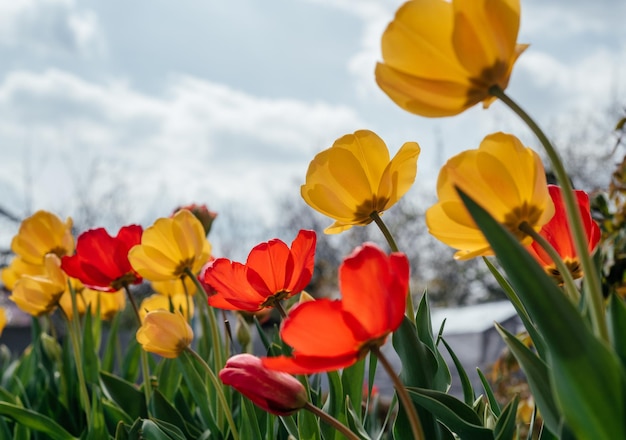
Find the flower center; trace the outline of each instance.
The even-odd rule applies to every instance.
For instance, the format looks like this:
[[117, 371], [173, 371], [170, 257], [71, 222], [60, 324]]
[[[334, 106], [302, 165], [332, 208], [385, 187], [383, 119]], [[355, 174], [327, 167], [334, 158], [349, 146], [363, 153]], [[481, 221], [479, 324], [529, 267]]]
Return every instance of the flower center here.
[[275, 304], [280, 301], [286, 298], [292, 293], [286, 290], [282, 290], [273, 295], [269, 296], [260, 306], [261, 308], [274, 307]]
[[520, 225], [525, 222], [529, 224], [532, 227], [538, 223], [541, 217], [543, 211], [534, 205], [525, 202], [520, 206], [516, 207], [510, 212], [506, 214], [503, 223], [504, 226], [520, 241], [528, 235], [519, 229]]
[[188, 268], [192, 271], [194, 260], [193, 256], [180, 262], [175, 269], [173, 275], [177, 277], [182, 277], [187, 274], [186, 273], [186, 269]]
[[[564, 262], [571, 275], [573, 279], [577, 279], [583, 277], [583, 272], [580, 263], [577, 259], [568, 259], [570, 258], [564, 260]], [[554, 264], [545, 268], [546, 273], [554, 279], [556, 280], [559, 285], [562, 285], [564, 282], [563, 276]]]

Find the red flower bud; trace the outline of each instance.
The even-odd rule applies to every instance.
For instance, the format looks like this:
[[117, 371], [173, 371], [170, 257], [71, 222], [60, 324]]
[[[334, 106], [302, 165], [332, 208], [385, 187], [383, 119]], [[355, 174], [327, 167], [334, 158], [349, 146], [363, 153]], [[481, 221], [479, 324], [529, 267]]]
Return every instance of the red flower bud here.
[[305, 406], [308, 398], [304, 387], [296, 378], [289, 374], [270, 370], [263, 367], [260, 359], [250, 354], [240, 354], [232, 357], [227, 361], [225, 367], [220, 371], [219, 376], [222, 382], [234, 388], [264, 410], [276, 415], [289, 415]]

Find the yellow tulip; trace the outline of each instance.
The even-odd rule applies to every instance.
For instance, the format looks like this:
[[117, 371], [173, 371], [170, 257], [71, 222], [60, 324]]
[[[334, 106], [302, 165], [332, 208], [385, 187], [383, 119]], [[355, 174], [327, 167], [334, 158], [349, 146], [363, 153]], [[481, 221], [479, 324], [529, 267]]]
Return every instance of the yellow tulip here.
[[74, 239], [71, 232], [72, 224], [71, 218], [67, 218], [65, 222], [55, 215], [46, 211], [40, 210], [22, 222], [17, 235], [13, 239], [11, 245], [12, 251], [26, 262], [31, 264], [42, 265], [46, 254], [52, 253], [60, 257], [73, 254], [74, 248]]
[[20, 257], [17, 256], [13, 258], [8, 266], [2, 269], [0, 277], [7, 290], [12, 291], [16, 282], [20, 279], [22, 275], [45, 275], [45, 267], [41, 264], [30, 264]]
[[465, 151], [450, 159], [441, 169], [437, 184], [437, 192], [439, 201], [426, 211], [426, 222], [430, 233], [444, 243], [459, 250], [454, 257], [458, 259], [466, 259], [494, 254], [488, 243], [463, 204], [455, 188], [459, 188], [490, 213], [492, 217], [503, 225], [525, 245], [529, 245], [533, 240], [519, 229], [522, 222], [526, 222], [537, 231], [554, 216], [554, 207], [548, 189], [543, 165], [538, 155], [532, 150], [524, 146], [515, 136], [497, 132], [488, 136], [482, 141], [478, 149]]
[[6, 311], [4, 307], [0, 307], [0, 336], [1, 336], [3, 331], [6, 326], [7, 322], [8, 322], [7, 317]]
[[164, 310], [152, 311], [146, 315], [141, 326], [136, 333], [136, 339], [142, 346], [144, 350], [161, 356], [167, 358], [175, 358], [190, 345], [193, 339], [193, 332], [184, 316], [179, 312], [174, 313]]
[[15, 283], [12, 293], [9, 297], [23, 311], [34, 316], [40, 316], [48, 313], [54, 309], [67, 287], [67, 277], [61, 269], [59, 258], [54, 254], [49, 254], [45, 256], [44, 263], [46, 271], [45, 275], [36, 276], [24, 275]]
[[514, 63], [528, 45], [516, 44], [520, 20], [520, 0], [411, 0], [399, 8], [394, 19], [388, 26], [382, 37], [382, 52], [383, 62], [377, 64], [375, 74], [378, 85], [395, 103], [409, 112], [428, 117], [438, 117], [455, 115], [482, 101], [486, 108], [494, 99], [488, 90], [493, 86], [497, 86], [503, 90], [507, 87]]
[[[87, 288], [83, 288], [81, 292], [76, 295], [78, 314], [83, 315], [89, 305], [92, 315], [98, 314], [98, 304], [100, 307], [100, 316], [102, 320], [109, 320], [113, 318], [115, 314], [123, 310], [126, 305], [126, 296], [125, 291], [121, 289], [115, 292], [102, 292]], [[67, 290], [61, 297], [59, 301], [59, 305], [63, 310], [68, 319], [71, 319], [73, 315], [70, 294]]]
[[372, 213], [381, 213], [395, 204], [409, 189], [414, 182], [417, 170], [417, 161], [420, 151], [419, 145], [413, 141], [405, 143], [391, 161], [387, 147], [381, 138], [369, 130], [360, 130], [342, 137], [335, 141], [332, 147], [317, 154], [309, 166], [305, 183], [301, 188], [301, 194], [306, 203], [323, 214], [335, 219], [335, 223], [324, 230], [329, 234], [342, 232], [356, 225], [364, 226], [372, 222]]
[[140, 318], [143, 320], [147, 314], [151, 311], [162, 309], [166, 310], [170, 310], [170, 303], [174, 311], [178, 311], [182, 313], [184, 317], [188, 320], [194, 315], [194, 306], [192, 298], [182, 294], [167, 296], [159, 294], [154, 294], [144, 299], [141, 303], [139, 308]]
[[180, 279], [175, 280], [161, 281], [152, 281], [151, 283], [152, 287], [156, 293], [166, 296], [182, 295], [186, 294], [193, 295], [196, 293], [196, 288], [195, 284], [191, 278], [185, 277], [182, 281], [182, 283]]
[[179, 210], [172, 218], [161, 218], [143, 232], [140, 244], [131, 248], [128, 257], [132, 266], [142, 277], [152, 281], [162, 281], [173, 280], [184, 277], [187, 268], [195, 275], [210, 258], [211, 247], [206, 238], [202, 224], [189, 210]]

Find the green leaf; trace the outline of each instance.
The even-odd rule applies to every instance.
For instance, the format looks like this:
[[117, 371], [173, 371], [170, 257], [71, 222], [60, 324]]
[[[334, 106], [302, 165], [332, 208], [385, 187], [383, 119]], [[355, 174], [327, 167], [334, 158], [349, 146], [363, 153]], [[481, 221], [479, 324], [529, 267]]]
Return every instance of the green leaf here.
[[104, 390], [110, 399], [114, 402], [132, 419], [147, 417], [147, 410], [145, 396], [134, 384], [130, 383], [119, 377], [101, 370], [100, 375]]
[[500, 406], [494, 394], [488, 381], [482, 372], [478, 367], [477, 372], [486, 394], [491, 410], [497, 418], [500, 416], [501, 412]]
[[554, 433], [559, 432], [561, 422], [560, 412], [554, 399], [549, 369], [545, 362], [541, 359], [517, 338], [506, 330], [505, 328], [496, 323], [496, 328], [515, 357], [526, 375], [532, 393], [538, 408], [542, 415], [545, 425]]
[[446, 341], [442, 338], [441, 340], [445, 346], [453, 361], [458, 372], [462, 387], [464, 399], [464, 402], [469, 405], [472, 405], [476, 398], [471, 382], [462, 364], [452, 349]]
[[178, 428], [165, 422], [154, 419], [147, 419], [142, 422], [141, 434], [141, 438], [147, 440], [185, 440], [185, 438]]
[[248, 399], [242, 397], [241, 414], [240, 423], [238, 427], [239, 434], [242, 439], [263, 439], [257, 418], [257, 414], [253, 403]]
[[[357, 402], [361, 403], [363, 398], [365, 366], [365, 359], [362, 359], [353, 365], [344, 369], [341, 374], [341, 378], [342, 382], [344, 395], [349, 397], [351, 402]], [[362, 420], [362, 415], [360, 410], [358, 414], [359, 420]]]
[[205, 426], [217, 426], [214, 416], [209, 405], [209, 400], [207, 397], [206, 383], [195, 368], [193, 358], [186, 352], [184, 352], [177, 358], [178, 364], [181, 368], [184, 380], [190, 393], [199, 410], [200, 417]]
[[183, 378], [179, 367], [174, 359], [163, 358], [157, 367], [156, 376], [158, 379], [158, 388], [166, 399], [173, 400], [180, 387]]
[[353, 433], [357, 435], [360, 439], [365, 440], [370, 440], [370, 437], [363, 426], [360, 414], [360, 407], [358, 413], [355, 409], [352, 404], [349, 396], [346, 396], [345, 402], [348, 426]]
[[[402, 363], [401, 380], [405, 386], [424, 388], [432, 388], [438, 365], [434, 354], [431, 349], [418, 338], [416, 328], [406, 316], [399, 328], [393, 333], [392, 340], [393, 345]], [[412, 434], [409, 421], [404, 410], [401, 406], [393, 428], [396, 438], [410, 438]], [[438, 429], [436, 422], [432, 415], [422, 408], [418, 408], [418, 412], [426, 438], [436, 438]], [[421, 360], [416, 363], [416, 359]]]
[[497, 420], [494, 432], [496, 440], [509, 440], [513, 438], [516, 431], [516, 419], [519, 397], [516, 395], [514, 399], [505, 407], [501, 415]]
[[299, 438], [301, 440], [321, 440], [321, 435], [319, 423], [319, 419], [313, 414], [308, 411], [301, 411], [296, 414], [297, 418]]
[[460, 437], [465, 440], [493, 440], [493, 435], [492, 431], [482, 426], [482, 422], [472, 408], [454, 397], [438, 391], [418, 388], [407, 388], [412, 399], [417, 403], [430, 411], [441, 422]]
[[97, 383], [100, 369], [100, 362], [96, 347], [99, 345], [99, 340], [94, 340], [94, 331], [99, 337], [100, 331], [99, 332], [100, 322], [99, 318], [95, 319], [96, 323], [95, 324], [91, 314], [88, 310], [85, 315], [82, 348], [82, 354], [85, 378], [87, 382], [92, 384]]
[[114, 372], [115, 366], [116, 353], [119, 348], [119, 339], [118, 335], [121, 317], [121, 313], [116, 313], [109, 328], [105, 349], [102, 357], [101, 366], [102, 370], [112, 373]]
[[483, 259], [492, 274], [496, 279], [507, 297], [511, 302], [530, 336], [541, 358], [545, 360], [546, 352], [545, 343], [542, 337], [528, 315], [528, 314], [517, 294], [513, 289], [509, 282], [505, 279], [495, 266], [485, 257]]
[[435, 338], [432, 332], [432, 323], [430, 309], [428, 301], [428, 295], [425, 293], [421, 298], [416, 315], [416, 323], [417, 335], [420, 341], [428, 347], [434, 355], [436, 360], [436, 365], [434, 375], [432, 379], [432, 386], [430, 388], [445, 392], [449, 387], [451, 380], [450, 372], [444, 359], [438, 349]]
[[126, 380], [130, 382], [136, 382], [139, 376], [141, 351], [142, 349], [138, 343], [135, 337], [130, 339], [125, 356], [124, 356], [122, 364], [122, 377]]
[[192, 423], [185, 420], [175, 406], [170, 403], [160, 391], [160, 389], [154, 389], [152, 395], [152, 403], [153, 413], [155, 418], [171, 424], [178, 427], [183, 433], [187, 439], [197, 439], [201, 434], [200, 429], [194, 426]]
[[623, 366], [626, 367], [626, 303], [613, 293], [610, 298], [609, 309], [609, 319], [608, 321], [612, 347], [619, 357]]
[[[337, 371], [332, 371], [327, 373], [329, 390], [328, 388], [329, 394], [323, 409], [329, 414], [340, 421], [345, 423], [346, 421], [344, 410], [344, 394], [341, 377]], [[326, 423], [322, 423], [320, 427], [321, 428], [324, 439], [328, 440], [333, 439], [339, 440], [341, 436], [335, 429]]]
[[53, 420], [34, 411], [5, 402], [0, 402], [0, 415], [9, 417], [14, 420], [20, 425], [45, 434], [54, 440], [78, 440]]
[[459, 190], [461, 197], [476, 223], [481, 229], [508, 276], [510, 281], [532, 320], [543, 337], [548, 351], [548, 363], [558, 404], [568, 424], [579, 438], [609, 439], [626, 438], [626, 424], [623, 417], [626, 412], [626, 374], [616, 354], [594, 336], [578, 311], [520, 243], [482, 208]]

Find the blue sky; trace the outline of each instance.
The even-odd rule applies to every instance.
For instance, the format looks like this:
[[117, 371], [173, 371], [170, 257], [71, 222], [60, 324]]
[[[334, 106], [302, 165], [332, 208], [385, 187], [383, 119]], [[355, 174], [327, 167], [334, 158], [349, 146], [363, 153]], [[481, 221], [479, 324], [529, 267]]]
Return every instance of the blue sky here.
[[[455, 118], [425, 119], [399, 110], [376, 86], [372, 72], [379, 55], [380, 35], [402, 1], [390, 0], [236, 0], [228, 1], [166, 0], [16, 0], [0, 5], [0, 185], [0, 205], [21, 216], [46, 208], [62, 216], [75, 215], [78, 199], [92, 200], [109, 210], [108, 197], [113, 193], [115, 210], [124, 215], [125, 223], [138, 222], [146, 225], [182, 203], [206, 203], [217, 211], [234, 206], [250, 207], [267, 223], [277, 216], [274, 203], [287, 193], [298, 193], [310, 159], [340, 136], [363, 128], [374, 130], [387, 142], [392, 154], [406, 141], [418, 141], [422, 149], [416, 186], [429, 190], [443, 161], [463, 149], [475, 148], [484, 136], [496, 130], [510, 131], [533, 143], [532, 137], [499, 102], [486, 111], [478, 106]], [[516, 65], [508, 91], [545, 126], [576, 113], [589, 114], [615, 103], [626, 104], [626, 2], [615, 0], [582, 1], [578, 0], [522, 0], [522, 26], [519, 41], [532, 44]], [[15, 226], [0, 221], [0, 241], [15, 233]]]

